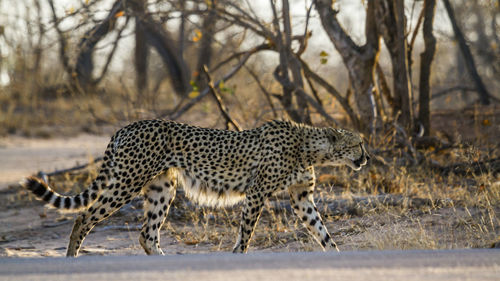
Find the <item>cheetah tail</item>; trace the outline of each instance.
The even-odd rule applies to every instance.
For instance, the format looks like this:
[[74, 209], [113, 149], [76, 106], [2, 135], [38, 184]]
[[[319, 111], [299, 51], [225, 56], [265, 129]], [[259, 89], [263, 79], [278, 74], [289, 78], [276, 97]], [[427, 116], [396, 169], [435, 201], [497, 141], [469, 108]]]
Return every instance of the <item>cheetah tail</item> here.
[[99, 192], [94, 186], [84, 191], [79, 194], [72, 196], [68, 196], [62, 195], [56, 192], [42, 180], [35, 177], [29, 177], [20, 182], [23, 187], [29, 190], [39, 199], [46, 202], [51, 206], [55, 208], [71, 212], [75, 212], [79, 210], [88, 206], [96, 200]]

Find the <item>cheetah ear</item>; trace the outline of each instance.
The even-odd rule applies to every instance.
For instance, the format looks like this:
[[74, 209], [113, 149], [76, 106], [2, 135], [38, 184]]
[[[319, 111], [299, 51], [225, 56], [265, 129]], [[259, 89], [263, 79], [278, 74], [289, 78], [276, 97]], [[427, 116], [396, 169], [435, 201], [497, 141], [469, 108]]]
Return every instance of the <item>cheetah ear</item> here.
[[340, 137], [341, 134], [340, 133], [338, 130], [331, 128], [329, 128], [326, 134], [329, 141], [333, 144], [337, 142]]

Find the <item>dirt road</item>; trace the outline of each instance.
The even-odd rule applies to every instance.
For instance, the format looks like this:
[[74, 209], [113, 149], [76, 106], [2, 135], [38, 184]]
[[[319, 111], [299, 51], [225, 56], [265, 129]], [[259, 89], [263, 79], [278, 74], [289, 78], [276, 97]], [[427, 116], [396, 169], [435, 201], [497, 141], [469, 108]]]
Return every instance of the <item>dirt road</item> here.
[[91, 157], [101, 156], [109, 140], [107, 136], [80, 135], [75, 137], [67, 138], [43, 139], [31, 139], [18, 137], [0, 138], [0, 179], [0, 190], [5, 188], [9, 184], [16, 183], [26, 176], [41, 170], [45, 172], [50, 172], [56, 169], [60, 169], [72, 167], [78, 163], [87, 163]]
[[257, 253], [244, 255], [224, 254], [172, 255], [161, 257], [133, 256], [111, 257], [83, 257], [76, 259], [57, 258], [35, 259], [6, 258], [0, 259], [0, 280], [156, 280], [160, 279], [173, 280], [427, 280], [500, 280], [500, 250], [486, 250], [415, 251], [380, 251], [328, 253], [317, 252], [303, 253]]

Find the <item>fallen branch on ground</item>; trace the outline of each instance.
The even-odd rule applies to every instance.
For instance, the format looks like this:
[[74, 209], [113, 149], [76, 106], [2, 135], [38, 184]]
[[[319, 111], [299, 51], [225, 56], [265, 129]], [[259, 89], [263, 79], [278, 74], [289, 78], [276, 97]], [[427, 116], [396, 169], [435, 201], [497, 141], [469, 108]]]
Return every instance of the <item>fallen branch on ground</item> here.
[[82, 165], [78, 165], [70, 168], [60, 170], [56, 170], [52, 172], [48, 173], [41, 171], [40, 170], [37, 174], [37, 178], [38, 177], [42, 179], [46, 182], [48, 182], [48, 177], [50, 177], [58, 175], [76, 171], [84, 169], [88, 167], [93, 164], [103, 161], [103, 157], [96, 157], [93, 162], [90, 162]]
[[496, 157], [498, 158], [494, 158], [481, 161], [462, 163], [453, 164], [448, 166], [442, 166], [434, 164], [431, 164], [431, 167], [441, 173], [446, 174], [453, 173], [457, 175], [466, 176], [470, 176], [476, 174], [481, 174], [490, 172], [495, 173], [500, 173], [500, 157]]
[[[326, 215], [332, 216], [341, 215], [355, 215], [359, 216], [369, 211], [381, 206], [385, 206], [407, 208], [436, 207], [446, 206], [454, 203], [448, 199], [413, 198], [402, 195], [384, 194], [380, 195], [363, 197], [354, 197], [351, 199], [324, 200], [318, 200], [317, 204], [318, 208]], [[294, 212], [289, 202], [281, 200], [277, 201], [269, 201], [268, 205], [276, 211]]]

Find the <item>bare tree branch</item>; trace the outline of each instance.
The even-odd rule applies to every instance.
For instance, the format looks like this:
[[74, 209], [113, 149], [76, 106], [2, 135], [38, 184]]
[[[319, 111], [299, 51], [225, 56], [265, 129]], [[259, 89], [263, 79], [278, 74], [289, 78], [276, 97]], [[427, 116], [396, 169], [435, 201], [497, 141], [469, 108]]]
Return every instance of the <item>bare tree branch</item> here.
[[436, 4], [436, 0], [425, 0], [422, 12], [425, 16], [423, 27], [423, 34], [425, 46], [425, 50], [421, 54], [419, 89], [419, 120], [424, 128], [424, 136], [429, 136], [431, 127], [430, 116], [430, 87], [431, 65], [434, 58], [436, 47], [436, 39], [433, 34], [433, 24]]
[[347, 69], [355, 97], [356, 104], [360, 117], [352, 120], [358, 120], [353, 122], [358, 129], [366, 133], [373, 133], [375, 129], [375, 124], [377, 113], [373, 91], [377, 91], [374, 80], [374, 68], [378, 58], [380, 39], [376, 19], [375, 10], [380, 1], [367, 1], [365, 30], [366, 42], [364, 46], [358, 46], [344, 30], [339, 22], [337, 18], [337, 12], [332, 8], [333, 0], [316, 0], [316, 9], [318, 12], [323, 26], [329, 38], [341, 56], [344, 63]]
[[69, 76], [72, 77], [73, 73], [73, 69], [70, 65], [69, 62], [69, 58], [66, 52], [67, 48], [67, 42], [64, 34], [60, 28], [59, 25], [60, 21], [57, 16], [56, 14], [54, 5], [53, 0], [47, 0], [49, 5], [51, 9], [53, 22], [54, 22], [54, 27], [58, 35], [59, 41], [59, 57], [63, 66], [64, 69]]
[[94, 81], [95, 84], [99, 84], [107, 72], [110, 64], [115, 53], [119, 42], [122, 38], [122, 34], [128, 24], [129, 20], [127, 16], [126, 22], [119, 30], [116, 38], [113, 44], [113, 45], [112, 49], [108, 55], [106, 62], [101, 72], [101, 73]]
[[348, 99], [343, 97], [334, 87], [316, 73], [312, 71], [305, 61], [301, 60], [302, 66], [304, 71], [304, 75], [311, 78], [323, 87], [331, 95], [338, 101], [344, 110], [345, 110], [354, 126], [357, 127], [359, 126], [359, 120], [357, 115], [349, 104]]
[[255, 72], [248, 67], [245, 67], [245, 68], [253, 78], [256, 82], [260, 89], [263, 93], [273, 113], [273, 117], [276, 118], [278, 117], [276, 110], [273, 104], [271, 99], [271, 95], [262, 84], [259, 78]]
[[116, 0], [105, 19], [88, 31], [81, 37], [79, 44], [79, 52], [77, 56], [75, 68], [76, 80], [79, 84], [77, 86], [85, 91], [88, 86], [95, 86], [96, 84], [92, 76], [92, 72], [94, 68], [93, 58], [92, 58], [96, 44], [114, 28], [117, 18], [117, 13], [123, 10], [123, 0]]
[[473, 80], [476, 85], [479, 95], [481, 103], [485, 105], [490, 104], [490, 95], [487, 89], [477, 71], [474, 59], [463, 34], [457, 23], [454, 12], [449, 0], [443, 0], [444, 5], [451, 23], [452, 27], [454, 31], [455, 37], [458, 42], [459, 47], [465, 60], [467, 69]]
[[359, 56], [362, 52], [361, 48], [357, 45], [345, 31], [338, 21], [336, 15], [338, 11], [333, 10], [332, 5], [333, 4], [331, 0], [316, 0], [316, 6], [317, 10], [321, 17], [324, 28], [328, 35], [334, 43], [336, 48], [344, 59], [348, 60], [354, 57]]
[[136, 24], [142, 25], [145, 31], [146, 36], [145, 37], [149, 45], [153, 47], [157, 51], [168, 70], [170, 75], [170, 80], [175, 91], [180, 96], [185, 96], [191, 89], [189, 82], [190, 82], [190, 75], [188, 67], [183, 58], [178, 56], [179, 52], [174, 41], [168, 33], [163, 28], [162, 24], [156, 21], [151, 17], [146, 14], [141, 16], [137, 17], [139, 19]]
[[[186, 104], [177, 110], [173, 113], [169, 113], [159, 114], [159, 118], [167, 117], [172, 120], [174, 120], [180, 117], [198, 102], [204, 98], [209, 92], [209, 88], [205, 88], [197, 97], [192, 99]], [[255, 48], [247, 52], [236, 66], [233, 67], [227, 74], [223, 76], [223, 78], [214, 83], [214, 87], [218, 87], [221, 81], [227, 81], [233, 77], [245, 64], [247, 62], [251, 55], [255, 54], [259, 50]]]
[[385, 76], [384, 72], [381, 67], [379, 63], [377, 63], [376, 66], [376, 70], [379, 81], [379, 84], [383, 95], [390, 106], [393, 107], [394, 103], [393, 97], [392, 97], [390, 88]]
[[138, 95], [138, 106], [144, 105], [145, 102], [150, 101], [149, 99], [150, 97], [147, 85], [148, 85], [148, 75], [147, 70], [149, 55], [149, 50], [146, 38], [146, 31], [143, 25], [138, 23], [141, 19], [146, 11], [146, 1], [142, 0], [132, 0], [136, 3], [132, 6], [135, 8], [135, 33], [134, 31], [135, 39], [134, 57], [135, 79], [136, 88]]
[[306, 19], [303, 36], [303, 40], [300, 41], [300, 45], [298, 51], [296, 52], [296, 56], [299, 57], [301, 56], [306, 49], [307, 47], [308, 39], [312, 36], [312, 32], [308, 30], [310, 18], [311, 11], [315, 2], [316, 1], [312, 1], [310, 6], [307, 9], [306, 15]]
[[[417, 35], [421, 24], [424, 18], [425, 4], [425, 0], [424, 1], [424, 7], [421, 11], [418, 18], [417, 23], [414, 29], [410, 42], [408, 46], [408, 57], [410, 61], [409, 65], [411, 66], [412, 64], [411, 60], [412, 56], [412, 52]], [[414, 5], [416, 2], [417, 1], [414, 1]]]
[[229, 114], [229, 113], [227, 109], [223, 103], [222, 98], [218, 95], [216, 90], [214, 86], [213, 80], [211, 78], [206, 65], [203, 67], [203, 71], [207, 78], [207, 84], [210, 92], [214, 98], [218, 107], [226, 121], [226, 125], [231, 124], [234, 126], [237, 131], [242, 131], [242, 129], [239, 125]]
[[338, 122], [327, 113], [321, 105], [320, 105], [312, 98], [301, 88], [292, 82], [289, 78], [281, 74], [280, 66], [275, 68], [274, 75], [276, 80], [280, 82], [280, 83], [287, 92], [295, 93], [301, 97], [317, 110], [318, 113], [322, 116], [328, 121], [338, 126]]

